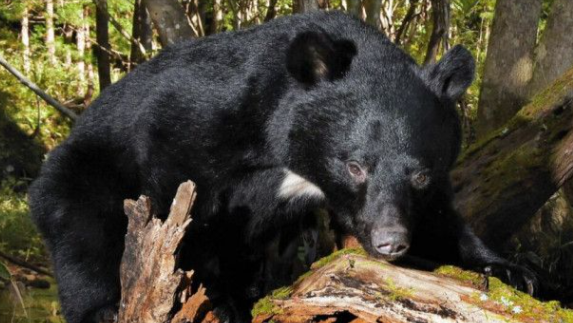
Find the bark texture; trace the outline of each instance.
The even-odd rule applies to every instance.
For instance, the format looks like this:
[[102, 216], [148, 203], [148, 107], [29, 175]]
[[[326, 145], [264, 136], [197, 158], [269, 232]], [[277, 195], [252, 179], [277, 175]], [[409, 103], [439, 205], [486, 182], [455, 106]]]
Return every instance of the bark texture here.
[[378, 29], [382, 28], [381, 27], [381, 20], [380, 16], [382, 7], [382, 0], [365, 0], [366, 22], [371, 25]]
[[543, 304], [512, 290], [494, 278], [488, 280], [480, 275], [460, 270], [454, 267], [443, 267], [435, 273], [397, 267], [386, 262], [370, 258], [350, 250], [345, 249], [314, 264], [312, 272], [299, 279], [293, 286], [277, 290], [270, 296], [258, 302], [253, 310], [255, 323], [349, 322], [357, 323], [370, 322], [398, 323], [421, 322], [447, 323], [506, 322], [537, 322], [542, 323], [563, 322], [573, 313], [557, 308], [547, 309]]
[[125, 241], [125, 249], [121, 264], [120, 273], [122, 295], [118, 318], [118, 322], [141, 323], [161, 323], [166, 322], [179, 323], [218, 322], [211, 311], [210, 304], [203, 287], [192, 293], [191, 289], [192, 271], [185, 272], [177, 268], [177, 258], [176, 254], [187, 228], [191, 222], [190, 211], [196, 196], [194, 183], [189, 181], [180, 185], [170, 211], [168, 218], [163, 222], [152, 215], [150, 199], [144, 196], [140, 197], [138, 201], [126, 200], [124, 205], [128, 220], [128, 229]]
[[469, 219], [476, 231], [490, 247], [499, 249], [509, 238], [521, 228], [563, 183], [569, 179], [573, 172], [573, 132], [573, 68], [551, 86], [533, 98], [532, 102], [519, 111], [510, 121], [466, 150], [452, 176], [456, 195], [455, 204], [460, 213]]
[[476, 125], [477, 136], [483, 138], [487, 133], [496, 129], [502, 125], [515, 115], [527, 100], [526, 88], [532, 76], [533, 68], [533, 55], [537, 37], [538, 23], [541, 11], [542, 0], [498, 0], [495, 9], [495, 13], [484, 70], [478, 110], [478, 117]]
[[552, 6], [545, 30], [536, 49], [535, 62], [535, 67], [533, 72], [533, 76], [529, 85], [528, 94], [532, 96], [550, 84], [563, 73], [573, 66], [573, 1], [569, 0], [555, 0]]
[[185, 15], [185, 10], [177, 0], [144, 0], [143, 2], [159, 35], [159, 38], [162, 46], [165, 47], [179, 41], [190, 38], [194, 35], [194, 33]]
[[319, 10], [319, 6], [317, 0], [296, 0], [296, 4], [294, 12], [297, 13], [304, 13]]

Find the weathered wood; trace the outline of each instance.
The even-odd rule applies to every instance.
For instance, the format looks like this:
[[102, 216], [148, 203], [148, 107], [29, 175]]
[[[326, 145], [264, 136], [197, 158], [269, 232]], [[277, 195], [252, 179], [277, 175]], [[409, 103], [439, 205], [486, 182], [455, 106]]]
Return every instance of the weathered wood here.
[[498, 248], [520, 229], [564, 182], [573, 175], [573, 90], [573, 68], [550, 87], [533, 98], [532, 102], [521, 110], [507, 124], [470, 147], [465, 151], [452, 175], [455, 194], [455, 206], [461, 214], [467, 218], [484, 241], [493, 248]]
[[[177, 267], [177, 257], [176, 253], [191, 221], [190, 211], [196, 196], [194, 183], [188, 181], [179, 187], [168, 217], [164, 222], [152, 215], [150, 198], [143, 196], [137, 201], [125, 200], [125, 211], [128, 217], [128, 229], [125, 241], [125, 249], [121, 264], [120, 273], [122, 294], [118, 318], [119, 323], [159, 323], [168, 322], [174, 317], [173, 322], [181, 323], [210, 322], [218, 322], [210, 312], [211, 307], [204, 288], [200, 287], [196, 293], [192, 293], [191, 289], [192, 271], [185, 272]], [[176, 308], [180, 308], [179, 313], [173, 314]]]
[[540, 323], [565, 322], [573, 318], [573, 312], [561, 309], [555, 305], [543, 304], [522, 293], [517, 292], [502, 284], [496, 278], [490, 278], [490, 288], [488, 292], [485, 278], [477, 274], [462, 271], [454, 267], [444, 267], [435, 273], [397, 267], [386, 262], [370, 258], [360, 253], [356, 254], [346, 249], [316, 263], [312, 272], [300, 279], [291, 287], [277, 290], [270, 296], [258, 302], [253, 311], [255, 323], [280, 322], [296, 323], [309, 322], [374, 322], [395, 323], [418, 322], [450, 323], [479, 322], [536, 322]]

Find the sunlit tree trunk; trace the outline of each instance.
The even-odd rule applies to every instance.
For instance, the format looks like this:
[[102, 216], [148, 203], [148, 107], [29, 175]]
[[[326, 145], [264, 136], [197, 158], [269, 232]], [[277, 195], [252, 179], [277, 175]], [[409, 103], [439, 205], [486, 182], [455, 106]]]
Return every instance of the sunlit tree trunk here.
[[54, 5], [53, 0], [46, 0], [46, 32], [45, 41], [48, 53], [49, 59], [51, 64], [56, 64], [56, 59], [55, 52], [56, 54], [55, 43], [54, 19]]
[[482, 137], [491, 131], [501, 126], [508, 120], [523, 106], [527, 99], [526, 88], [532, 76], [533, 66], [533, 55], [536, 42], [538, 26], [542, 5], [542, 0], [498, 0], [496, 4], [494, 20], [487, 51], [480, 95], [476, 128], [478, 138]]
[[[87, 107], [91, 103], [95, 89], [94, 80], [94, 69], [89, 59], [84, 61], [86, 61], [87, 88], [83, 96], [84, 98], [84, 106]], [[83, 24], [85, 40], [85, 53], [91, 53], [92, 49], [92, 43], [90, 37], [90, 25], [88, 19], [84, 19], [84, 24]], [[90, 17], [90, 7], [85, 5], [84, 10], [84, 17]]]
[[[86, 39], [87, 39], [86, 35], [85, 24], [83, 24], [77, 28], [76, 35], [76, 43], [78, 55], [78, 60], [76, 65], [78, 74], [78, 94], [81, 96], [83, 93], [85, 82], [85, 55]], [[80, 14], [83, 21], [88, 20], [83, 9]]]
[[212, 20], [209, 26], [209, 34], [213, 34], [217, 32], [219, 29], [220, 23], [221, 23], [223, 19], [222, 4], [222, 0], [213, 0], [213, 11]]
[[31, 69], [30, 55], [31, 55], [30, 47], [29, 34], [29, 14], [28, 7], [29, 6], [25, 5], [22, 16], [21, 25], [21, 37], [23, 48], [24, 46], [23, 53], [23, 65], [25, 74], [29, 74]]
[[97, 60], [100, 91], [101, 91], [111, 84], [110, 65], [110, 58], [109, 54], [111, 51], [111, 47], [109, 43], [108, 17], [107, 10], [107, 0], [96, 0], [97, 5], [96, 8], [96, 37], [98, 46], [95, 47], [95, 53]]

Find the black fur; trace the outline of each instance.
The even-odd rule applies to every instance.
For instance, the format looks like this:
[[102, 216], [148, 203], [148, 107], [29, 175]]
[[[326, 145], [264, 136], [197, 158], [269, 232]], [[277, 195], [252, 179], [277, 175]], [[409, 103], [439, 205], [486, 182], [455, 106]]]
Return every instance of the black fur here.
[[[293, 227], [317, 208], [327, 207], [340, 227], [357, 236], [371, 254], [378, 255], [371, 241], [372, 228], [385, 228], [396, 221], [407, 227], [411, 245], [409, 253], [438, 261], [483, 268], [492, 265], [513, 270], [515, 280], [524, 283], [532, 279], [527, 271], [510, 265], [487, 249], [454, 212], [448, 173], [457, 156], [460, 144], [460, 130], [454, 104], [473, 80], [474, 61], [463, 47], [455, 47], [438, 63], [423, 70], [379, 32], [357, 20], [337, 12], [322, 12], [277, 19], [264, 25], [233, 33], [226, 33], [173, 45], [104, 91], [78, 121], [69, 138], [52, 152], [30, 191], [31, 212], [52, 253], [65, 317], [69, 323], [87, 322], [115, 305], [119, 297], [118, 269], [126, 226], [121, 201], [143, 194], [150, 196], [158, 213], [165, 216], [179, 183], [191, 179], [197, 183], [198, 193], [189, 240], [183, 249], [185, 265], [192, 267], [231, 322], [248, 321], [248, 309], [261, 292], [257, 291], [266, 245], [282, 228]], [[283, 199], [277, 194], [288, 169], [318, 186], [324, 194]], [[358, 162], [367, 174], [364, 182], [356, 182], [347, 170], [347, 161]], [[412, 186], [412, 176], [423, 171], [429, 183]]]

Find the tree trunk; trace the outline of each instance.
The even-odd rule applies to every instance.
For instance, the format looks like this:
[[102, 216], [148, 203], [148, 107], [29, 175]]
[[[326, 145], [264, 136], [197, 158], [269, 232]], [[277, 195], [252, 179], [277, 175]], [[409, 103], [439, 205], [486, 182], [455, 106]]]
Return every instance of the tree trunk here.
[[54, 7], [53, 0], [46, 0], [46, 30], [45, 43], [47, 48], [49, 59], [51, 64], [56, 64], [56, 55], [55, 42], [54, 19]]
[[27, 4], [24, 7], [22, 16], [21, 25], [21, 36], [22, 44], [24, 48], [23, 53], [23, 65], [25, 74], [29, 74], [31, 70], [31, 62], [30, 58], [31, 54], [30, 50], [29, 33], [29, 12]]
[[382, 28], [381, 27], [381, 21], [380, 17], [382, 2], [382, 0], [365, 0], [366, 22], [371, 25], [378, 29]]
[[532, 315], [535, 315], [535, 322], [542, 323], [565, 322], [572, 313], [557, 307], [552, 309], [528, 296], [517, 293], [494, 278], [486, 278], [474, 273], [466, 272], [451, 266], [442, 267], [433, 273], [398, 267], [391, 264], [364, 256], [360, 250], [344, 249], [313, 264], [311, 272], [303, 276], [291, 286], [276, 290], [269, 296], [259, 301], [253, 309], [254, 323], [270, 323], [343, 322], [362, 323], [373, 322], [396, 323], [425, 322], [456, 323], [503, 323], [532, 322]]
[[100, 91], [102, 91], [111, 84], [111, 70], [109, 52], [111, 51], [111, 47], [109, 43], [108, 17], [107, 0], [96, 0], [96, 38], [99, 46], [95, 46], [95, 55], [97, 59]]
[[[85, 84], [85, 55], [86, 35], [85, 24], [81, 24], [83, 25], [78, 26], [76, 33], [76, 43], [78, 55], [78, 60], [76, 64], [77, 68], [78, 76], [78, 94], [79, 96], [83, 95], [84, 88]], [[81, 10], [80, 14], [83, 22], [87, 20], [87, 16], [85, 16], [85, 10]]]
[[[151, 26], [151, 22], [146, 7], [143, 5], [142, 0], [136, 0], [134, 6], [134, 11], [132, 33], [132, 38], [136, 40], [136, 42], [132, 42], [130, 54], [130, 65], [136, 65], [146, 60], [146, 55], [152, 51], [152, 40], [153, 32]], [[143, 47], [143, 52], [141, 48], [141, 47]]]
[[444, 50], [448, 50], [448, 43], [450, 23], [450, 0], [432, 0], [432, 15], [433, 25], [432, 30], [424, 61], [424, 65], [436, 62], [437, 57], [441, 45]]
[[533, 55], [537, 37], [538, 23], [541, 11], [542, 0], [498, 0], [495, 9], [495, 14], [486, 58], [480, 95], [476, 128], [478, 138], [482, 138], [489, 132], [496, 129], [512, 118], [519, 109], [523, 106], [527, 99], [526, 87], [531, 78], [533, 70]]
[[402, 21], [395, 35], [395, 43], [399, 45], [402, 43], [402, 39], [403, 35], [407, 32], [408, 27], [413, 19], [415, 15], [416, 11], [416, 8], [419, 2], [419, 0], [411, 0], [410, 5], [406, 14], [402, 20]]
[[551, 86], [533, 98], [532, 103], [523, 108], [506, 124], [471, 146], [465, 151], [452, 175], [454, 186], [456, 207], [470, 222], [476, 231], [489, 246], [499, 250], [508, 239], [521, 228], [563, 183], [571, 177], [573, 170], [573, 132], [571, 132], [573, 116], [573, 68]]
[[317, 0], [295, 0], [297, 4], [296, 7], [295, 13], [304, 13], [319, 10], [319, 8]]
[[536, 49], [535, 62], [535, 66], [530, 84], [528, 86], [528, 97], [532, 96], [546, 87], [566, 71], [573, 66], [573, 1], [569, 0], [555, 0], [552, 6], [545, 30]]
[[347, 12], [354, 16], [359, 18], [362, 19], [363, 17], [362, 1], [360, 0], [347, 0]]
[[[214, 34], [218, 32], [219, 28], [220, 25], [223, 19], [222, 2], [221, 0], [212, 0], [213, 2], [213, 10], [212, 14], [211, 23], [209, 24], [208, 31], [209, 34]], [[274, 7], [270, 8], [270, 6], [268, 10], [274, 10]], [[275, 6], [276, 4], [276, 0], [275, 1]], [[268, 12], [267, 10], [267, 14], [268, 16]]]
[[[268, 8], [265, 16], [264, 21], [267, 22], [275, 18], [277, 13], [276, 11], [276, 7], [278, 0], [269, 0], [268, 3]], [[219, 0], [214, 0], [217, 1]]]
[[148, 11], [154, 26], [158, 32], [161, 45], [165, 47], [176, 42], [193, 37], [194, 33], [186, 17], [184, 9], [177, 0], [143, 0], [143, 2]]

